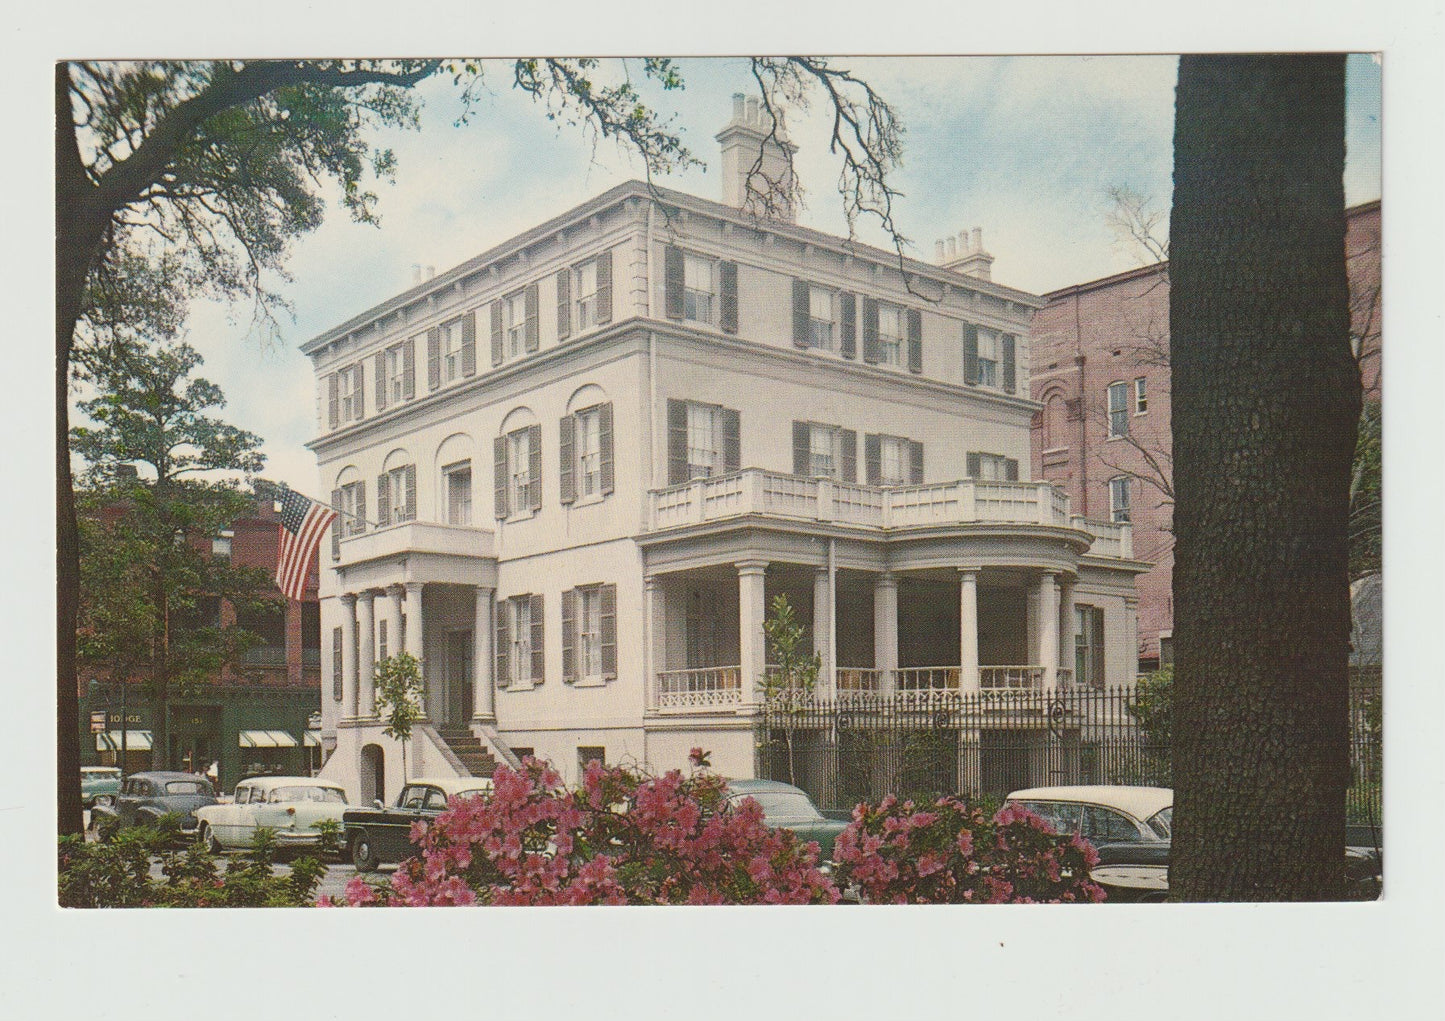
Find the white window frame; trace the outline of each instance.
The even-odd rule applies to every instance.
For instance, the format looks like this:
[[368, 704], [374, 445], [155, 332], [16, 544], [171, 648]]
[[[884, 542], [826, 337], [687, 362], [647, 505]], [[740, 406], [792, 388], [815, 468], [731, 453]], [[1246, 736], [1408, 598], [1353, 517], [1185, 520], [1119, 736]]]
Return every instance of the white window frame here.
[[1133, 380], [1134, 416], [1147, 414], [1147, 390], [1146, 377], [1138, 377]]
[[412, 466], [403, 465], [386, 471], [387, 489], [389, 500], [389, 524], [398, 524], [415, 519], [416, 494], [412, 492], [410, 501], [413, 513], [407, 516], [407, 469]]
[[[713, 477], [722, 473], [724, 420], [721, 406], [688, 401], [687, 452], [688, 473], [689, 479]], [[702, 441], [705, 428], [709, 442], [706, 446]]]
[[462, 377], [462, 333], [460, 320], [454, 320], [440, 326], [439, 348], [441, 356], [441, 376], [444, 384], [453, 382]]
[[531, 455], [529, 426], [507, 434], [507, 446], [508, 494], [513, 517], [532, 515], [531, 486], [538, 481], [531, 478], [530, 469]]
[[992, 331], [979, 329], [978, 334], [977, 363], [977, 381], [978, 385], [994, 388], [998, 388], [999, 356], [999, 336]]
[[575, 413], [574, 445], [576, 460], [576, 495], [580, 498], [600, 497], [602, 492], [601, 405], [580, 410]]
[[231, 559], [232, 554], [234, 531], [227, 529], [221, 531], [212, 538], [212, 555], [219, 558]]
[[525, 287], [503, 297], [504, 360], [509, 361], [523, 356], [526, 352], [526, 324]]
[[601, 623], [602, 585], [591, 585], [578, 588], [576, 598], [577, 660], [579, 677], [584, 680], [601, 679], [603, 675], [602, 664], [602, 638]]
[[[882, 434], [879, 438], [879, 484], [885, 486], [907, 485], [911, 478], [911, 448], [908, 439]], [[890, 460], [894, 470], [890, 472]]]
[[[472, 525], [472, 510], [474, 477], [470, 460], [442, 467], [447, 522], [452, 525], [467, 526]], [[466, 501], [460, 508], [454, 498], [454, 487], [461, 476], [466, 476]]]
[[[718, 300], [717, 261], [708, 257], [684, 252], [683, 295], [683, 320], [716, 325]], [[706, 289], [699, 285], [705, 282], [698, 278], [706, 271]]]
[[338, 388], [340, 403], [340, 419], [343, 424], [360, 419], [364, 413], [364, 398], [360, 384], [359, 366], [354, 364], [345, 367], [338, 371]]
[[979, 452], [979, 473], [976, 481], [993, 482], [1000, 482], [1007, 481], [1007, 459], [1002, 455], [983, 452]]
[[837, 309], [836, 292], [828, 288], [809, 284], [809, 317], [806, 338], [807, 346], [814, 349], [830, 351], [835, 350], [835, 325], [837, 321]]
[[1127, 523], [1131, 522], [1130, 477], [1126, 475], [1120, 475], [1110, 478], [1109, 483], [1110, 509], [1110, 520], [1114, 523]]
[[405, 363], [403, 345], [398, 345], [388, 349], [385, 355], [386, 377], [385, 386], [389, 404], [401, 403], [405, 398]]
[[591, 260], [576, 267], [573, 272], [573, 283], [576, 296], [574, 303], [576, 319], [576, 331], [580, 333], [596, 325], [598, 308], [597, 303], [597, 260]]
[[1106, 391], [1106, 411], [1108, 422], [1108, 440], [1128, 437], [1128, 383], [1123, 380], [1110, 383]]
[[507, 602], [510, 607], [510, 629], [508, 635], [510, 643], [508, 666], [510, 674], [509, 681], [514, 686], [530, 685], [532, 681], [531, 614], [531, 595], [511, 597]]
[[[905, 310], [900, 306], [880, 302], [878, 306], [878, 325], [877, 338], [878, 364], [901, 368], [904, 363], [903, 354], [906, 325]], [[897, 333], [885, 331], [886, 321]]]
[[348, 537], [360, 534], [364, 531], [365, 523], [359, 520], [357, 513], [357, 496], [361, 491], [362, 481], [358, 480], [338, 486], [340, 497], [340, 506], [336, 509], [340, 512], [345, 525], [344, 535]]
[[837, 479], [841, 470], [840, 432], [839, 427], [811, 422], [808, 424], [809, 436], [809, 446], [808, 473], [810, 477], [819, 477]]

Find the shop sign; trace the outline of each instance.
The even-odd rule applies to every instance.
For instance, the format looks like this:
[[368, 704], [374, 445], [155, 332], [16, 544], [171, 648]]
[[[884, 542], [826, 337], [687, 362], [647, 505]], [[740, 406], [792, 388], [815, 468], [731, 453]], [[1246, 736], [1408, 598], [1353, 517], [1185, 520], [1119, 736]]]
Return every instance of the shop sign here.
[[94, 711], [90, 713], [90, 729], [93, 734], [106, 732], [107, 728], [107, 712], [103, 710], [99, 711]]

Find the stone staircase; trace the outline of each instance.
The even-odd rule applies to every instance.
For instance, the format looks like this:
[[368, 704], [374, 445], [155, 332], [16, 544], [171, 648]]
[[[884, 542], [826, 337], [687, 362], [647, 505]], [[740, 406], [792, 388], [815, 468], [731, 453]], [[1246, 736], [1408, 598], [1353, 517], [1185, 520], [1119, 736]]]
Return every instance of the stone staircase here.
[[497, 760], [480, 739], [465, 727], [437, 727], [437, 733], [456, 757], [472, 776], [491, 777], [498, 764]]

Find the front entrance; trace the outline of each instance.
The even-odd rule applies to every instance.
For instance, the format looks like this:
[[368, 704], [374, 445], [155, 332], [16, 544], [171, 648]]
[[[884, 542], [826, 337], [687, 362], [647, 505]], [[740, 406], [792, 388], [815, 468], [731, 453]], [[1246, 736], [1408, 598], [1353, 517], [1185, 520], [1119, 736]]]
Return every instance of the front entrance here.
[[443, 723], [450, 726], [466, 726], [473, 715], [473, 632], [469, 630], [453, 630], [446, 633], [446, 665], [444, 687]]

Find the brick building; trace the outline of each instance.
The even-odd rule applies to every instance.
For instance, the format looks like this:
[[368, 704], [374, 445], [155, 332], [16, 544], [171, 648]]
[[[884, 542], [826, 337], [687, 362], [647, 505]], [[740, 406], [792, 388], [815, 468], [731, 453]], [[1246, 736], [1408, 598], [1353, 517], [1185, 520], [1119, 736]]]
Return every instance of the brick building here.
[[[1031, 396], [1043, 406], [1032, 424], [1033, 477], [1053, 481], [1067, 492], [1076, 514], [1134, 525], [1134, 556], [1155, 566], [1137, 579], [1140, 669], [1151, 669], [1169, 661], [1172, 632], [1172, 529], [1168, 265], [1164, 262], [1046, 293], [1047, 304], [1034, 315]], [[1367, 400], [1380, 400], [1380, 201], [1373, 201], [1347, 209], [1346, 255], [1351, 291], [1351, 324]]]

